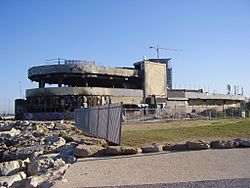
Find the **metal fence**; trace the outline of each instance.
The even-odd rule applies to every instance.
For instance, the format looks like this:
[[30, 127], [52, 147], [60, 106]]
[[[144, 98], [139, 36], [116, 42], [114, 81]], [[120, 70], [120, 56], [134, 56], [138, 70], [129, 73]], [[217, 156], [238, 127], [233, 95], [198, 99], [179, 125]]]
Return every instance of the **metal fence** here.
[[77, 127], [89, 133], [94, 135], [105, 139], [113, 143], [120, 145], [121, 141], [121, 134], [122, 112], [122, 104], [108, 104], [106, 105], [87, 108], [76, 109], [75, 112], [75, 117], [76, 127]]
[[223, 118], [233, 118], [248, 117], [249, 113], [243, 109], [229, 108], [230, 109], [212, 108], [193, 108], [177, 107], [166, 107], [168, 108], [156, 109], [150, 109], [144, 108], [146, 109], [134, 108], [124, 108], [123, 111], [123, 121], [126, 122], [149, 122], [170, 121], [179, 120], [196, 119], [200, 119], [207, 120]]

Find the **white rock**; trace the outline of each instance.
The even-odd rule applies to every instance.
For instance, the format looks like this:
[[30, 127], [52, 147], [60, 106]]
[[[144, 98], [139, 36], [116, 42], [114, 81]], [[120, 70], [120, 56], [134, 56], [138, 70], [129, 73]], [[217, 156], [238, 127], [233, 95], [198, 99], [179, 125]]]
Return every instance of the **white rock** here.
[[69, 166], [68, 164], [63, 165], [65, 166], [61, 166], [57, 168], [51, 169], [50, 168], [49, 173], [56, 177], [58, 177], [64, 174], [66, 170]]
[[143, 153], [158, 152], [163, 151], [162, 145], [155, 143], [151, 144], [151, 145], [141, 148]]
[[40, 175], [38, 176], [31, 176], [25, 179], [20, 180], [13, 183], [11, 187], [12, 188], [36, 188], [34, 187], [48, 188], [52, 186], [52, 183], [48, 181], [49, 177], [45, 175]]
[[26, 178], [28, 176], [22, 171], [20, 172], [19, 172], [15, 174], [8, 176], [1, 176], [0, 181], [0, 186], [4, 186], [8, 187], [12, 185], [14, 182], [22, 180]]
[[54, 170], [57, 169], [61, 168], [61, 167], [66, 165], [65, 161], [61, 158], [57, 158], [58, 156], [58, 154], [46, 154], [48, 155], [43, 155], [36, 158], [32, 160], [30, 164], [28, 164], [28, 175], [34, 175], [43, 173], [47, 173], [49, 170], [54, 169]]
[[210, 147], [213, 149], [231, 149], [237, 147], [239, 144], [239, 142], [235, 141], [213, 141], [210, 143]]
[[57, 169], [60, 168], [60, 167], [65, 165], [66, 164], [64, 160], [60, 158], [58, 159], [56, 159], [54, 163], [53, 167]]
[[60, 167], [56, 169], [48, 169], [48, 171], [44, 174], [42, 174], [31, 176], [26, 179], [21, 180], [16, 182], [11, 186], [14, 188], [32, 188], [36, 187], [47, 188], [52, 186], [55, 181], [56, 180], [60, 178], [61, 178], [65, 171], [69, 166], [68, 164], [65, 165]]
[[76, 162], [76, 160], [77, 160], [75, 156], [71, 155], [69, 155], [66, 160], [68, 162], [66, 163], [74, 164], [72, 163]]
[[23, 164], [22, 166], [22, 161], [20, 160], [16, 160], [14, 161], [8, 161], [0, 163], [0, 176], [3, 176], [12, 175], [22, 170]]
[[7, 134], [11, 137], [15, 136], [19, 134], [20, 134], [21, 131], [14, 128], [10, 128], [12, 129], [8, 131], [4, 131], [0, 132], [0, 136], [4, 135], [8, 135]]
[[51, 147], [55, 149], [60, 147], [66, 144], [65, 138], [64, 140], [62, 137], [54, 136], [50, 136], [45, 139], [45, 143], [46, 145]]
[[108, 155], [128, 155], [140, 153], [142, 152], [140, 148], [136, 148], [125, 146], [110, 146], [106, 148], [105, 154]]
[[51, 123], [46, 123], [46, 127], [49, 129], [53, 129], [55, 127], [55, 123], [53, 122], [49, 122]]
[[40, 173], [46, 173], [48, 169], [48, 168], [52, 168], [54, 165], [54, 160], [52, 158], [48, 157], [46, 158], [36, 158], [33, 160], [31, 162], [28, 166], [28, 175], [34, 175]]
[[37, 124], [35, 125], [31, 128], [39, 133], [47, 133], [49, 131], [47, 127], [45, 125], [41, 124]]
[[104, 151], [104, 148], [100, 146], [96, 145], [80, 145], [76, 147], [73, 153], [75, 155], [73, 156], [80, 157], [87, 157], [91, 156], [102, 155]]
[[26, 167], [27, 169], [28, 164], [31, 162], [29, 158], [26, 159], [21, 161], [21, 168], [25, 169]]
[[21, 121], [21, 125], [23, 126], [27, 126], [31, 123], [28, 121]]
[[6, 123], [1, 125], [0, 127], [0, 131], [9, 131], [15, 126], [15, 122], [9, 122], [11, 123]]
[[250, 139], [242, 139], [238, 138], [233, 141], [237, 141], [238, 142], [240, 146], [246, 147], [250, 147]]

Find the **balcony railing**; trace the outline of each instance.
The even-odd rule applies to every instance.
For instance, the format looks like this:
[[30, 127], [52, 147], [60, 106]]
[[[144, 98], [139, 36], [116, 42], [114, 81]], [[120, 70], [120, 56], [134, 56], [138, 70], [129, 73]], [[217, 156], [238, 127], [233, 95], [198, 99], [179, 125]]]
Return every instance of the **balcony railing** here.
[[59, 64], [57, 65], [64, 64], [91, 64], [95, 65], [95, 62], [94, 61], [78, 60], [70, 60], [62, 58], [55, 58], [51, 59], [46, 59], [46, 65], [55, 64]]

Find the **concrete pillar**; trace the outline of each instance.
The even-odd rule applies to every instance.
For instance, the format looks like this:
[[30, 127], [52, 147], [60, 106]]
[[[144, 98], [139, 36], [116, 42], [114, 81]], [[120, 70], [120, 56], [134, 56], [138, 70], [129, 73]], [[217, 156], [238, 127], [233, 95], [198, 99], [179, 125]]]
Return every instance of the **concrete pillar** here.
[[46, 81], [42, 80], [40, 81], [39, 82], [39, 88], [44, 88], [45, 86], [45, 82]]
[[64, 81], [61, 79], [59, 79], [58, 87], [62, 87], [62, 83]]

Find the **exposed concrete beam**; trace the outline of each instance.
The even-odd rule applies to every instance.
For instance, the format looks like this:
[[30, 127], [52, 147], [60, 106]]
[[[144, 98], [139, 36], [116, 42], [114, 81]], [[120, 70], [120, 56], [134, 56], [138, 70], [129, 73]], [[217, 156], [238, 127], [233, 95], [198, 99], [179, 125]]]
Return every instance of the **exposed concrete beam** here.
[[143, 97], [143, 91], [138, 89], [129, 89], [111, 88], [107, 88], [89, 87], [53, 87], [49, 88], [42, 88], [30, 89], [26, 90], [26, 97], [39, 96], [43, 96], [62, 95], [98, 95], [117, 96], [126, 96]]

